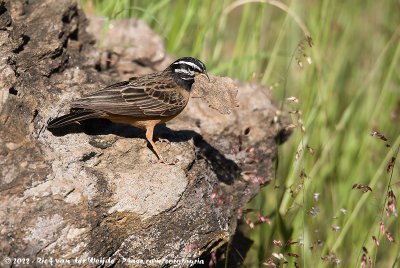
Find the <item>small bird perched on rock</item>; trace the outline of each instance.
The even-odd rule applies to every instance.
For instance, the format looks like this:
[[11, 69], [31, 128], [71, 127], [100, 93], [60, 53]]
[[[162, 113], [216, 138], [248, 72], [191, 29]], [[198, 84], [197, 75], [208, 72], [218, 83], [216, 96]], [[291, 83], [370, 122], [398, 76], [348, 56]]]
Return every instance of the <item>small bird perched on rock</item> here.
[[160, 162], [165, 162], [153, 140], [153, 132], [154, 128], [157, 124], [166, 122], [172, 119], [182, 112], [188, 102], [192, 85], [194, 81], [195, 76], [201, 75], [210, 80], [206, 71], [206, 67], [200, 60], [190, 57], [185, 57], [177, 60], [163, 71], [138, 77], [133, 77], [128, 80], [111, 85], [72, 102], [70, 113], [55, 119], [48, 123], [48, 129], [58, 128], [73, 123], [92, 118], [105, 118], [115, 122], [129, 124], [146, 130], [146, 138], [152, 146], [158, 157]]

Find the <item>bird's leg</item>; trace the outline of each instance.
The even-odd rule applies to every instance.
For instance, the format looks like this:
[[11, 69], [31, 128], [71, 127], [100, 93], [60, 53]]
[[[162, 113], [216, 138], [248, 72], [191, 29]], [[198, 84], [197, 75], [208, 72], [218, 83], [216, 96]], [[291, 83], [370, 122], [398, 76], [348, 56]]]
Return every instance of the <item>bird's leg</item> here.
[[149, 141], [152, 146], [153, 149], [156, 153], [158, 157], [160, 162], [165, 163], [166, 163], [160, 153], [155, 144], [153, 140], [153, 134], [154, 126], [149, 126], [147, 127], [146, 128], [146, 137], [148, 141]]

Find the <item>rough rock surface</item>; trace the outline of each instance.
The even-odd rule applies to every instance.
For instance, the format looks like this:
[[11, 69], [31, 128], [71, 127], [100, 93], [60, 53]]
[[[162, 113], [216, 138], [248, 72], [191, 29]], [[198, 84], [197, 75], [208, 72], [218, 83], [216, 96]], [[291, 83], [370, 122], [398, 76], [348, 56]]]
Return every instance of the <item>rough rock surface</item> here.
[[[99, 48], [100, 53], [103, 60], [98, 63], [104, 68], [108, 68], [112, 67], [111, 73], [118, 79], [127, 79], [133, 76], [164, 70], [175, 58], [167, 54], [161, 37], [152, 31], [144, 21], [137, 19], [125, 19], [109, 21], [108, 19], [92, 15], [88, 15], [89, 21], [87, 29], [94, 37], [96, 41], [95, 46]], [[104, 29], [108, 29], [106, 32]]]
[[[277, 151], [275, 139], [286, 126], [273, 119], [276, 109], [266, 88], [258, 84], [237, 82], [239, 107], [227, 115], [218, 113], [199, 98], [191, 99], [188, 106], [181, 115], [166, 125], [156, 128], [157, 133], [170, 142], [157, 142], [158, 147], [167, 160], [177, 162], [174, 166], [155, 163], [156, 156], [149, 148], [141, 130], [128, 126], [98, 119], [50, 132], [45, 127], [48, 120], [68, 111], [65, 104], [85, 93], [96, 90], [126, 76], [118, 61], [104, 65], [104, 52], [97, 48], [95, 39], [86, 30], [88, 24], [85, 16], [73, 0], [0, 1], [0, 246], [1, 266], [5, 265], [3, 258], [26, 258], [33, 267], [41, 260], [61, 260], [75, 264], [88, 261], [111, 262], [158, 260], [196, 260], [229, 240], [235, 232], [237, 210], [245, 205], [260, 189], [260, 182], [249, 177], [258, 176], [268, 183], [273, 177], [272, 163]], [[120, 40], [118, 36], [107, 37], [117, 42], [133, 43], [136, 50], [120, 51], [125, 59], [141, 55], [131, 63], [136, 64], [135, 75], [164, 68], [171, 59], [166, 53], [160, 39], [143, 23], [134, 20], [123, 22], [119, 27], [128, 27], [132, 35], [149, 36], [153, 38]]]

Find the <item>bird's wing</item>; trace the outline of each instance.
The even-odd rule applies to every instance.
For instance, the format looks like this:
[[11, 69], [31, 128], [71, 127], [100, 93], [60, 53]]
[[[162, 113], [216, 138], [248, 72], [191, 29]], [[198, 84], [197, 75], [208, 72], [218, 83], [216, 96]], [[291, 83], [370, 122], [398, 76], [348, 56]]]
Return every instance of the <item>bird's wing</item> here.
[[177, 90], [178, 86], [171, 77], [161, 72], [145, 76], [114, 84], [77, 100], [72, 103], [72, 108], [81, 108], [104, 112], [119, 115], [124, 115], [142, 118], [148, 118], [160, 116], [165, 117], [176, 115], [185, 107], [188, 101], [188, 96], [183, 95], [181, 90]]

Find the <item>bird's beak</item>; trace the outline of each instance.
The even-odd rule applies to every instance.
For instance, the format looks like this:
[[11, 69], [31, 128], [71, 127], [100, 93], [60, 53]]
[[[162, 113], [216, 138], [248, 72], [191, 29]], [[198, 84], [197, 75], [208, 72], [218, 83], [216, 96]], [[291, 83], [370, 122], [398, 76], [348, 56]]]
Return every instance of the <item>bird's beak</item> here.
[[207, 73], [208, 72], [203, 72], [205, 73], [201, 73], [198, 75], [205, 77], [210, 83], [210, 79]]

